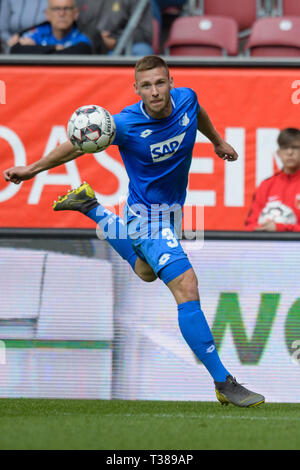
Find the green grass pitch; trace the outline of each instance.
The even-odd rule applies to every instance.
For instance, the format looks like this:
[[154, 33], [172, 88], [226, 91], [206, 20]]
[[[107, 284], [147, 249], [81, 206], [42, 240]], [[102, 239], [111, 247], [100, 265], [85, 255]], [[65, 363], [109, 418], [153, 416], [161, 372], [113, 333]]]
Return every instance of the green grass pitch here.
[[300, 404], [278, 404], [268, 403], [255, 408], [244, 409], [231, 406], [222, 406], [216, 402], [182, 402], [103, 400], [32, 399], [31, 399], [0, 399], [0, 449], [71, 449], [138, 450], [165, 450], [266, 449], [300, 449]]

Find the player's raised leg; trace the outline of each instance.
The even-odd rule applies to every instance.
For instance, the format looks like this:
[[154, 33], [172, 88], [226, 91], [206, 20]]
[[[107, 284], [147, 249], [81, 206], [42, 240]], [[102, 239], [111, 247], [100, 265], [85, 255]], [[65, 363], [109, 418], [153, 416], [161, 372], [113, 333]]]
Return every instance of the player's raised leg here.
[[103, 207], [96, 199], [94, 191], [88, 183], [84, 183], [77, 188], [60, 197], [54, 203], [52, 208], [56, 211], [68, 210], [79, 211], [97, 223], [102, 228], [105, 238], [120, 256], [127, 261], [138, 276], [146, 282], [151, 282], [157, 278], [150, 266], [138, 257], [132, 246], [131, 240], [128, 238], [126, 228], [123, 221], [120, 217]]

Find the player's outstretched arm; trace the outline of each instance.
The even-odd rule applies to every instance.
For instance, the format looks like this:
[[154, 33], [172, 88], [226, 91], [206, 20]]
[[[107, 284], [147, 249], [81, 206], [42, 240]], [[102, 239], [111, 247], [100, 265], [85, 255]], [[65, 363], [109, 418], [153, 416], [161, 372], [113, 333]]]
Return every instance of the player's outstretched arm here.
[[198, 130], [203, 134], [211, 141], [214, 146], [215, 153], [224, 160], [233, 161], [238, 159], [238, 155], [232, 146], [223, 140], [218, 133], [214, 127], [206, 111], [201, 107], [199, 112], [197, 116], [198, 124]]
[[6, 169], [3, 173], [5, 180], [18, 184], [22, 181], [27, 180], [33, 178], [37, 174], [41, 172], [58, 166], [74, 159], [84, 154], [82, 152], [74, 148], [74, 147], [70, 141], [68, 141], [53, 149], [49, 154], [37, 161], [27, 166], [17, 166]]

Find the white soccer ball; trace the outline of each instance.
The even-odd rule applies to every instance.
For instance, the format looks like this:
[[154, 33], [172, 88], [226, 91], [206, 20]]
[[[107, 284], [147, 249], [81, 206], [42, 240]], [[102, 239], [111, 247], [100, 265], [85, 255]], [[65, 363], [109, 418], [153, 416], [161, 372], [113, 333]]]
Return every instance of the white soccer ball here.
[[87, 105], [79, 108], [73, 113], [69, 120], [67, 128], [69, 139], [76, 148], [86, 153], [95, 153], [105, 150], [112, 142], [116, 132], [116, 128], [114, 120], [111, 114], [105, 109], [96, 105]]
[[261, 225], [270, 220], [274, 221], [276, 223], [287, 224], [291, 224], [293, 225], [297, 223], [297, 218], [293, 210], [288, 206], [284, 204], [279, 201], [271, 201], [266, 204], [259, 217], [258, 222]]

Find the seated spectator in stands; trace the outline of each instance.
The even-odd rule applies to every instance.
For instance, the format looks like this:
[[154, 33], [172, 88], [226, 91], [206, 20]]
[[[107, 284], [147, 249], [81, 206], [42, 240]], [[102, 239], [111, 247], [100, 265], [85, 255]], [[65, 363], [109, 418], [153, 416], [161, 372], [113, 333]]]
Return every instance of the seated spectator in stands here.
[[[106, 46], [109, 51], [113, 51], [124, 30], [128, 23], [138, 4], [139, 0], [117, 0], [110, 2], [109, 13], [104, 23], [100, 18], [98, 25], [98, 31], [100, 32]], [[152, 13], [150, 3], [148, 3], [140, 20], [133, 33], [132, 40], [132, 45], [130, 51], [130, 55], [141, 56], [150, 55], [154, 53], [152, 46]]]
[[46, 0], [2, 0], [0, 7], [0, 34], [2, 45], [2, 52], [9, 53], [9, 48], [18, 42], [20, 32], [32, 27], [34, 25], [45, 21], [46, 19], [45, 11], [47, 7], [48, 1]]
[[80, 30], [91, 39], [94, 53], [101, 54], [105, 54], [109, 51], [104, 42], [100, 33], [101, 30], [106, 28], [106, 26], [109, 22], [110, 11], [112, 6], [112, 0], [75, 0], [79, 11], [79, 15], [77, 20], [77, 24]]
[[162, 26], [162, 19], [164, 12], [168, 9], [174, 9], [174, 13], [177, 9], [177, 14], [180, 14], [185, 4], [188, 3], [188, 0], [150, 0], [151, 4], [152, 12], [153, 15]]
[[183, 7], [188, 4], [188, 0], [150, 0], [151, 7], [153, 18], [157, 22], [159, 30], [160, 42], [160, 47], [163, 51], [164, 45], [167, 40], [169, 36], [170, 29], [174, 20], [180, 16], [183, 12]]
[[286, 128], [281, 131], [277, 141], [279, 146], [278, 155], [282, 162], [282, 169], [271, 177], [262, 182], [254, 195], [250, 211], [246, 220], [246, 230], [280, 232], [285, 231], [300, 232], [300, 130], [293, 128]]
[[22, 34], [17, 44], [11, 48], [11, 53], [48, 54], [88, 54], [92, 53], [92, 47], [90, 39], [82, 33], [81, 33], [76, 24], [76, 20], [78, 16], [78, 8], [76, 7], [75, 0], [48, 0], [48, 7], [46, 11], [46, 17], [48, 21], [37, 26]]

